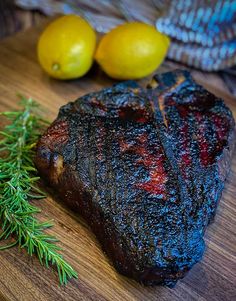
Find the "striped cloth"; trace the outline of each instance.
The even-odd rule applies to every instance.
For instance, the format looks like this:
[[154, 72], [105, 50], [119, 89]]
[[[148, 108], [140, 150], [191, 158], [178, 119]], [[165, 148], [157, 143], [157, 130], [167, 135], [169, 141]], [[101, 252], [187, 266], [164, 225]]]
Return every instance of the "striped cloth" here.
[[236, 0], [210, 0], [212, 1], [202, 0], [195, 1], [189, 0], [180, 0], [178, 1], [172, 1], [165, 16], [159, 18], [156, 22], [156, 26], [159, 31], [166, 34], [172, 38], [171, 46], [169, 50], [168, 57], [177, 61], [183, 62], [190, 66], [194, 66], [203, 70], [211, 71], [220, 70], [236, 65]]

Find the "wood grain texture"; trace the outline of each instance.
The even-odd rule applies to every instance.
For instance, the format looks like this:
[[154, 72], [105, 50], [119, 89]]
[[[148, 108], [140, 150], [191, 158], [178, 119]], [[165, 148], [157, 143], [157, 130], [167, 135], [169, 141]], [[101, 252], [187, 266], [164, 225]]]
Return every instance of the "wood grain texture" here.
[[[116, 301], [145, 300], [149, 301], [160, 300], [164, 301], [191, 300], [220, 300], [229, 301], [236, 300], [236, 204], [235, 200], [236, 192], [236, 152], [232, 162], [232, 169], [227, 181], [214, 223], [210, 225], [205, 236], [207, 247], [203, 260], [194, 266], [187, 276], [172, 289], [164, 287], [144, 287], [132, 280], [118, 274], [102, 252], [96, 239], [84, 221], [66, 208], [52, 197], [36, 202], [43, 211], [39, 216], [40, 219], [54, 219], [55, 225], [49, 232], [54, 234], [61, 240], [60, 244], [65, 251], [65, 258], [77, 269], [79, 276], [78, 280], [73, 280], [65, 287], [59, 287], [56, 273], [41, 266], [36, 257], [29, 258], [25, 251], [15, 248], [0, 253], [0, 300], [34, 301], [55, 300], [77, 301], [82, 300], [94, 300], [98, 301], [107, 300]], [[84, 94], [110, 85], [113, 81], [109, 79], [96, 67], [85, 77], [74, 81], [62, 82], [51, 79], [42, 71], [36, 60], [36, 43], [41, 27], [3, 40], [0, 44], [0, 111], [13, 109], [17, 107], [17, 92], [32, 97], [42, 104], [49, 119], [53, 120], [56, 116], [60, 106]], [[218, 79], [214, 80], [214, 75], [203, 75], [195, 71], [194, 75], [197, 80], [216, 94], [223, 97], [232, 110], [236, 119], [236, 100], [221, 88]], [[158, 72], [170, 68], [166, 63]], [[141, 81], [143, 85], [148, 79]]]

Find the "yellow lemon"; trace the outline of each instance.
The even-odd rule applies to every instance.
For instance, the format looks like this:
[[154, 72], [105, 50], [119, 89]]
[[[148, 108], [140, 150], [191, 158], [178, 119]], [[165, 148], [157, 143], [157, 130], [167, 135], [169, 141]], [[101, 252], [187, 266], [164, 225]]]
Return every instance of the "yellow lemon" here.
[[39, 62], [44, 70], [52, 77], [60, 79], [71, 79], [83, 76], [91, 67], [96, 44], [96, 35], [89, 23], [80, 17], [75, 15], [67, 15], [57, 19], [48, 25], [41, 35], [38, 42], [37, 50]]
[[113, 29], [102, 38], [95, 53], [95, 59], [105, 72], [111, 77], [117, 79], [138, 79], [146, 76], [153, 72], [162, 62], [166, 54], [170, 42], [168, 37], [162, 34], [155, 29], [155, 27], [144, 23], [136, 22], [129, 22], [121, 25]]

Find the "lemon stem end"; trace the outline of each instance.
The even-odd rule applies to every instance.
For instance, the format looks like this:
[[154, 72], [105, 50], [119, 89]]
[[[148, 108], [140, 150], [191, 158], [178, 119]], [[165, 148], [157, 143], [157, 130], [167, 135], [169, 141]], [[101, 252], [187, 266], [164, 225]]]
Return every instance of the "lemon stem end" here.
[[60, 70], [60, 65], [57, 63], [53, 63], [52, 65], [52, 69], [53, 71], [57, 71]]

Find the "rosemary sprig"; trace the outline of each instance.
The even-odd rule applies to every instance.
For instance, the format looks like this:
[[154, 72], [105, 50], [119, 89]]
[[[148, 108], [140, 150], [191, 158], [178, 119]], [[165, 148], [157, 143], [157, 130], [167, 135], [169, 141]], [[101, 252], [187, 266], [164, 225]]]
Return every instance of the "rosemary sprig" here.
[[18, 244], [21, 248], [25, 248], [31, 257], [34, 252], [38, 257], [41, 263], [49, 267], [49, 263], [57, 268], [60, 284], [66, 284], [71, 277], [77, 278], [77, 274], [69, 264], [64, 260], [62, 255], [58, 251], [62, 249], [54, 243], [58, 240], [53, 236], [47, 234], [43, 231], [53, 225], [50, 221], [41, 222], [36, 219], [35, 214], [41, 210], [30, 203], [30, 199], [45, 198], [44, 194], [37, 186], [37, 182], [39, 178], [33, 163], [33, 158], [35, 154], [35, 145], [42, 131], [45, 127], [47, 122], [41, 118], [38, 112], [38, 106], [31, 98], [27, 99], [22, 97], [21, 104], [24, 108], [20, 111], [0, 113], [0, 114], [10, 120], [10, 124], [6, 126], [0, 133], [2, 137], [0, 141], [0, 226], [2, 230], [0, 236], [0, 240], [4, 240], [11, 237], [15, 242], [0, 247], [0, 251]]

